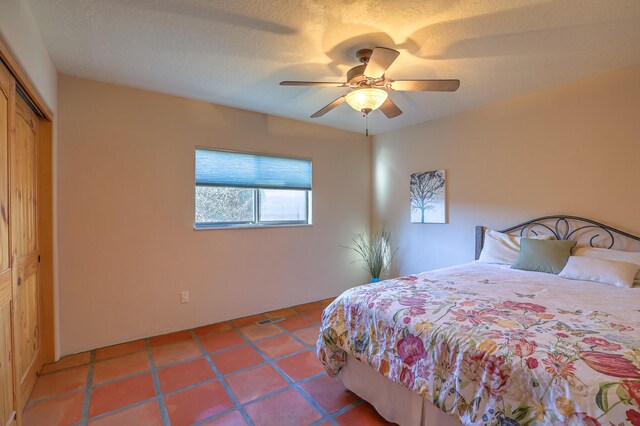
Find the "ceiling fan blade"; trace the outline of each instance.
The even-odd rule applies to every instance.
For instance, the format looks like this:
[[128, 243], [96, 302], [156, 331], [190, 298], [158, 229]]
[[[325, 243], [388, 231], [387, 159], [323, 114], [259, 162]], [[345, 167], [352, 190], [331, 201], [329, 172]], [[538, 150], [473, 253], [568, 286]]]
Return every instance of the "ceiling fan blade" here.
[[384, 103], [380, 106], [380, 110], [389, 118], [393, 118], [398, 116], [398, 115], [402, 114], [402, 110], [389, 98], [387, 98]]
[[399, 55], [398, 51], [392, 49], [380, 47], [376, 47], [373, 51], [364, 72], [364, 76], [371, 78], [381, 78], [387, 70]]
[[342, 104], [346, 101], [346, 95], [343, 95], [330, 103], [312, 115], [311, 114], [311, 118], [318, 118], [324, 115], [336, 107]]
[[279, 84], [282, 86], [318, 86], [341, 87], [345, 87], [345, 83], [339, 82], [321, 82], [299, 81], [281, 81]]
[[403, 91], [433, 91], [454, 92], [460, 87], [460, 81], [456, 79], [450, 79], [448, 80], [396, 80], [391, 82], [389, 86], [392, 90]]

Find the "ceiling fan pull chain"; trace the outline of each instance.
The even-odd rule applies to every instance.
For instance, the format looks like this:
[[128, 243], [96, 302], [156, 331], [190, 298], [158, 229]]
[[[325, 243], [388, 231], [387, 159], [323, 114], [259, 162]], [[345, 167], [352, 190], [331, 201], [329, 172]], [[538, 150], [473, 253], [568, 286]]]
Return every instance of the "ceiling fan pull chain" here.
[[368, 127], [368, 114], [365, 114], [365, 127], [366, 127], [365, 131], [365, 135], [368, 136], [369, 136]]

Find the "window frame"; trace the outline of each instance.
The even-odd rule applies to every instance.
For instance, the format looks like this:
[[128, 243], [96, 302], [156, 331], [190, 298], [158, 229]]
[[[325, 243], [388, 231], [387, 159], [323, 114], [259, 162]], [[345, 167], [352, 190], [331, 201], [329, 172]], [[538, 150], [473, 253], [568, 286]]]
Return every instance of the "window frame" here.
[[[195, 219], [197, 208], [195, 190], [198, 186], [228, 188], [234, 186], [226, 185], [198, 185], [196, 181], [196, 173], [195, 154], [193, 171], [194, 181], [194, 209], [193, 213], [194, 221], [194, 230], [225, 229], [277, 228], [278, 227], [310, 227], [313, 225], [312, 220], [312, 207], [313, 209], [312, 196], [313, 188], [309, 189], [287, 188], [269, 188], [237, 186], [240, 188], [250, 189], [254, 191], [254, 221], [201, 222], [196, 222]], [[306, 220], [266, 221], [260, 221], [260, 190], [288, 190], [305, 191], [305, 196]], [[240, 151], [218, 148], [200, 146], [196, 146], [194, 152], [201, 150], [219, 151], [231, 153], [256, 155], [287, 159], [302, 160], [310, 162], [311, 172], [311, 183], [313, 183], [313, 162], [311, 158], [290, 156], [270, 153]]]

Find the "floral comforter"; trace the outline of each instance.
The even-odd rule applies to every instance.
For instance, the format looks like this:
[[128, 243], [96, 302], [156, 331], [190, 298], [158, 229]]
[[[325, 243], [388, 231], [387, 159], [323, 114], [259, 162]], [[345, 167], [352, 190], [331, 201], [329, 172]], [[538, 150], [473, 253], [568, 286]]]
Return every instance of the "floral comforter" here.
[[566, 280], [553, 275], [513, 270], [501, 266], [473, 263], [353, 288], [342, 294], [325, 310], [317, 350], [319, 357], [330, 376], [338, 374], [347, 357], [347, 353], [394, 381], [401, 383], [467, 425], [640, 425], [640, 289], [621, 289], [601, 284]]

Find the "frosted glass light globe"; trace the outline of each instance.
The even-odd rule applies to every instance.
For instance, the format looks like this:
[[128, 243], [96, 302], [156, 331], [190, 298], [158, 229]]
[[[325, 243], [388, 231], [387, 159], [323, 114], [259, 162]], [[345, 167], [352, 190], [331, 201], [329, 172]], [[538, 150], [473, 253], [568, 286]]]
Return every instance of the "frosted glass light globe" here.
[[367, 114], [372, 111], [377, 109], [385, 102], [388, 97], [388, 93], [384, 90], [375, 88], [364, 88], [362, 89], [354, 90], [346, 95], [346, 101], [353, 109]]

